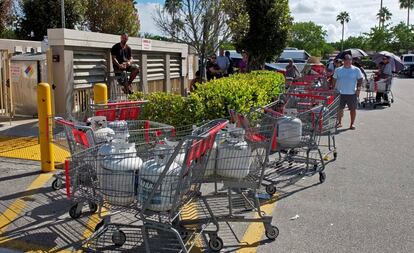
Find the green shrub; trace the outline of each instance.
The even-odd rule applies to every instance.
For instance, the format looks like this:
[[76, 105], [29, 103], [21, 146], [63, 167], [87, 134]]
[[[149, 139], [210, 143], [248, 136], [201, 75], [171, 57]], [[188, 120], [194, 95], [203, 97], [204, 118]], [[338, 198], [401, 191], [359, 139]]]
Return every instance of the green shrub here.
[[284, 76], [278, 73], [267, 71], [258, 71], [247, 74], [236, 74], [226, 78], [216, 79], [206, 83], [198, 84], [196, 91], [191, 93], [187, 98], [181, 96], [168, 93], [152, 93], [145, 96], [140, 92], [135, 93], [129, 97], [132, 99], [145, 99], [149, 101], [144, 108], [142, 114], [143, 118], [176, 126], [190, 125], [194, 123], [217, 118], [228, 117], [228, 109], [233, 109], [239, 112], [248, 112], [251, 108], [266, 105], [275, 99], [284, 87]]
[[207, 119], [217, 118], [227, 116], [229, 109], [233, 109], [239, 112], [248, 112], [251, 108], [265, 105], [275, 99], [282, 90], [281, 89], [284, 83], [284, 77], [280, 74], [268, 71], [257, 71], [247, 74], [236, 74], [227, 78], [215, 79], [207, 83], [198, 84], [195, 94], [200, 97], [204, 105], [205, 105], [204, 112]]

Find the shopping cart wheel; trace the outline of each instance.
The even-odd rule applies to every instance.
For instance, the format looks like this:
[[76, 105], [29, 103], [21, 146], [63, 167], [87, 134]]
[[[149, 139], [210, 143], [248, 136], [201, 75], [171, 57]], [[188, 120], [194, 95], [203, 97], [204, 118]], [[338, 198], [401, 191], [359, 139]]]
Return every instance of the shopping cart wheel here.
[[334, 158], [336, 159], [338, 155], [337, 151], [334, 151], [333, 154]]
[[267, 191], [265, 192], [272, 196], [276, 193], [277, 190], [275, 186], [271, 184], [269, 185], [267, 185], [265, 189]]
[[270, 227], [266, 228], [265, 234], [268, 239], [270, 240], [274, 240], [278, 237], [279, 233], [279, 229], [275, 226], [268, 226]]
[[324, 172], [320, 172], [319, 175], [319, 179], [320, 183], [324, 183], [326, 179], [326, 173]]
[[58, 190], [62, 188], [63, 183], [61, 179], [60, 178], [56, 178], [52, 183], [52, 189], [54, 190]]
[[210, 238], [209, 245], [210, 249], [214, 252], [218, 252], [222, 249], [224, 245], [223, 240], [219, 237], [215, 237], [211, 239]]
[[76, 210], [78, 209], [78, 205], [77, 203], [75, 204], [70, 208], [69, 213], [70, 217], [74, 219], [76, 219], [80, 217], [82, 213], [83, 212]]
[[96, 203], [90, 202], [89, 205], [90, 212], [95, 213], [96, 213], [98, 209], [98, 205]]
[[121, 230], [117, 230], [113, 232], [112, 237], [112, 241], [115, 246], [120, 247], [126, 242], [126, 237], [125, 233]]
[[394, 99], [391, 99], [391, 103], [394, 103]]

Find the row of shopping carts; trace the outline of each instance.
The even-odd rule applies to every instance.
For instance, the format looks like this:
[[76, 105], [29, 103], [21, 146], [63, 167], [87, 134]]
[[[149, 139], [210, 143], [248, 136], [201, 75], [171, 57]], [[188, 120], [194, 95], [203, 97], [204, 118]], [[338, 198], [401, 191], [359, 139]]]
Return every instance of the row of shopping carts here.
[[258, 222], [264, 225], [266, 238], [274, 241], [280, 232], [272, 223], [272, 216], [267, 215], [261, 210], [262, 190], [271, 196], [276, 193], [278, 184], [286, 169], [295, 168], [299, 177], [317, 175], [321, 183], [326, 180], [325, 168], [329, 154], [337, 155], [335, 141], [338, 98], [333, 91], [322, 89], [320, 85], [292, 83], [287, 92], [281, 95], [279, 100], [261, 108], [252, 108], [249, 113], [240, 113], [231, 109], [229, 118], [211, 120], [188, 126], [179, 127], [140, 119], [140, 112], [146, 102], [124, 102], [90, 106], [89, 110], [74, 121], [58, 118], [54, 120], [55, 142], [67, 148], [72, 155], [65, 164], [65, 171], [55, 179], [54, 188], [65, 186], [67, 195], [73, 203], [68, 214], [75, 219], [82, 216], [83, 206], [88, 205], [91, 213], [98, 213], [101, 220], [97, 225], [94, 232], [85, 243], [88, 248], [97, 251], [123, 249], [138, 252], [188, 252], [207, 234], [209, 249], [218, 252], [225, 246], [219, 235], [224, 224]]

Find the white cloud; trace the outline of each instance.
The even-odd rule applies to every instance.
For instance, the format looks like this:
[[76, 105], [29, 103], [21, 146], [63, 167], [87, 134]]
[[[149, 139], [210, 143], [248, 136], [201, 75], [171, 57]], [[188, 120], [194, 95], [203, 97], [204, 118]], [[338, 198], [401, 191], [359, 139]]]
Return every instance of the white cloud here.
[[303, 3], [298, 3], [297, 5], [293, 6], [292, 11], [296, 13], [305, 13], [307, 14], [315, 12], [315, 11], [312, 7], [312, 6], [307, 5]]
[[[324, 27], [328, 34], [327, 41], [340, 41], [342, 29], [340, 24], [336, 21], [336, 17], [340, 11], [346, 11], [350, 14], [351, 20], [345, 27], [345, 37], [352, 36], [357, 36], [369, 31], [370, 28], [379, 24], [376, 15], [379, 9], [380, 1], [376, 0], [338, 0], [334, 1], [320, 0], [290, 0], [289, 2], [292, 14], [296, 22], [302, 22], [312, 21]], [[155, 3], [138, 3], [138, 7], [141, 23], [141, 32], [148, 32], [154, 34], [162, 34], [154, 23], [153, 18], [155, 10], [159, 4]], [[383, 0], [383, 5], [389, 8], [392, 14], [391, 23], [396, 24], [402, 21], [405, 22], [407, 17], [407, 11], [399, 9], [398, 1], [394, 0]]]
[[153, 19], [156, 10], [159, 6], [159, 4], [157, 3], [139, 3], [138, 2], [137, 7], [139, 13], [141, 28], [140, 32], [143, 33], [148, 33], [160, 35], [161, 33], [157, 27]]
[[[328, 34], [328, 41], [340, 41], [342, 29], [340, 23], [336, 21], [336, 17], [340, 11], [346, 11], [350, 14], [351, 20], [348, 24], [345, 25], [345, 38], [351, 36], [357, 36], [369, 31], [371, 27], [378, 25], [378, 21], [376, 18], [376, 14], [380, 7], [380, 1], [376, 0], [357, 0], [337, 1], [315, 0], [307, 0], [307, 6], [311, 5], [314, 11], [312, 14], [308, 13], [297, 12], [294, 7], [304, 2], [303, 0], [291, 0], [290, 5], [293, 17], [296, 22], [301, 22], [312, 21], [324, 27]], [[398, 1], [394, 0], [384, 0], [382, 4], [391, 10], [392, 16], [391, 23], [396, 24], [406, 20], [407, 14], [406, 10], [399, 9]]]

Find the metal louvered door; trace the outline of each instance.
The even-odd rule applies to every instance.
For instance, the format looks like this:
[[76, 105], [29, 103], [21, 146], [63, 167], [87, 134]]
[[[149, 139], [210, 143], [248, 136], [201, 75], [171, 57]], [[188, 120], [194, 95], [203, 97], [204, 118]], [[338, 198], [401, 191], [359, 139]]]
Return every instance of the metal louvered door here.
[[[11, 79], [10, 60], [10, 56], [7, 50], [0, 50], [0, 116], [7, 116], [12, 117], [12, 100], [10, 84], [11, 84]], [[16, 75], [20, 74], [17, 71]]]
[[164, 91], [165, 69], [165, 59], [163, 54], [152, 53], [148, 53], [147, 56], [147, 77], [149, 89], [149, 92], [160, 92]]
[[107, 53], [105, 50], [87, 51], [77, 50], [73, 52], [73, 84], [74, 108], [77, 112], [86, 110], [87, 106], [91, 103], [93, 98], [92, 90], [94, 83], [106, 83], [107, 77]]
[[171, 88], [171, 92], [177, 94], [181, 94], [181, 58], [180, 54], [172, 54], [170, 57], [170, 70]]

